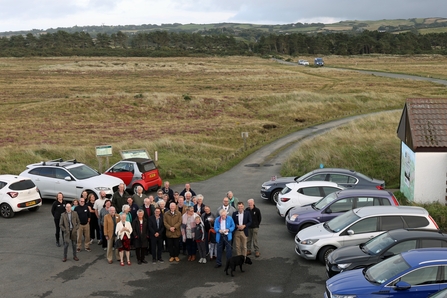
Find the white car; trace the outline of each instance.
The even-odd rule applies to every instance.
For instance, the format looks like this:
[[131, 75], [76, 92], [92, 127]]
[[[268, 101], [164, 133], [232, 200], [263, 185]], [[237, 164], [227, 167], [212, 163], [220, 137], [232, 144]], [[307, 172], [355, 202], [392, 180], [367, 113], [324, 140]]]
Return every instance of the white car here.
[[301, 60], [301, 58], [298, 62], [299, 65], [309, 65], [309, 62], [306, 60]]
[[36, 186], [31, 179], [25, 177], [21, 177], [13, 175], [0, 175], [0, 213], [2, 217], [7, 218], [13, 217], [15, 213], [25, 209], [32, 211], [37, 211], [42, 204], [42, 200]]
[[333, 192], [340, 190], [345, 189], [343, 186], [339, 186], [337, 183], [325, 181], [304, 181], [302, 182], [298, 182], [288, 183], [282, 190], [278, 196], [278, 201], [276, 206], [278, 213], [281, 217], [286, 217], [289, 211], [294, 207], [307, 205], [315, 202]]
[[364, 243], [370, 239], [386, 231], [405, 228], [439, 230], [438, 225], [424, 208], [413, 206], [369, 206], [367, 207], [357, 208], [338, 216], [327, 222], [311, 226], [300, 231], [295, 237], [295, 252], [300, 256], [306, 259], [311, 260], [318, 259], [321, 263], [326, 264], [328, 255], [337, 248]]
[[26, 170], [19, 175], [30, 178], [37, 186], [40, 192], [41, 198], [46, 198], [55, 199], [58, 192], [62, 192], [65, 199], [70, 200], [80, 198], [81, 194], [84, 190], [95, 195], [97, 199], [102, 191], [106, 192], [106, 197], [111, 198], [114, 192], [118, 190], [118, 185], [124, 182], [120, 179], [112, 176], [101, 174], [86, 165], [75, 160], [64, 161], [62, 159], [28, 165]]

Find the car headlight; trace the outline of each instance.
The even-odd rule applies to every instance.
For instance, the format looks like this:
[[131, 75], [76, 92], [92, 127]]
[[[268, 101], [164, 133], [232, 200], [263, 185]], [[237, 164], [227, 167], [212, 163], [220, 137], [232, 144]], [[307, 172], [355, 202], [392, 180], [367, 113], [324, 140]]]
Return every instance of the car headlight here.
[[290, 216], [290, 220], [293, 221], [294, 221], [298, 218], [298, 214], [293, 214], [295, 215]]
[[304, 245], [312, 245], [316, 243], [319, 239], [304, 239], [306, 240], [302, 240], [300, 243]]
[[344, 295], [332, 294], [332, 298], [355, 298], [358, 296], [356, 295]]
[[268, 186], [262, 185], [262, 188], [265, 190], [267, 190], [273, 186]]
[[343, 270], [347, 268], [352, 264], [350, 263], [347, 263], [343, 264], [338, 264], [337, 266], [338, 268]]
[[101, 191], [109, 191], [112, 189], [108, 187], [95, 187], [96, 190]]

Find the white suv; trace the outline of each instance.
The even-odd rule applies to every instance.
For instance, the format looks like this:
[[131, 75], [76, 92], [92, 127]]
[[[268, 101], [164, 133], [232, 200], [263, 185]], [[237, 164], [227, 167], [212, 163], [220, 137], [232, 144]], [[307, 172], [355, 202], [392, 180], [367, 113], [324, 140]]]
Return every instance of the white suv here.
[[313, 260], [318, 259], [321, 263], [325, 264], [328, 256], [336, 248], [364, 243], [370, 239], [385, 231], [403, 228], [409, 228], [438, 229], [438, 225], [424, 208], [411, 206], [371, 206], [351, 210], [327, 222], [311, 226], [298, 232], [295, 238], [295, 252], [300, 256], [306, 259]]
[[278, 214], [282, 217], [286, 217], [289, 211], [294, 207], [307, 205], [315, 202], [333, 192], [340, 190], [345, 189], [344, 187], [338, 185], [337, 183], [324, 181], [305, 181], [299, 182], [288, 183], [282, 190], [278, 196], [277, 208]]
[[28, 165], [26, 170], [19, 175], [30, 178], [37, 186], [40, 192], [41, 198], [46, 198], [55, 199], [58, 192], [62, 192], [65, 199], [72, 200], [76, 198], [80, 198], [82, 191], [86, 190], [89, 193], [94, 193], [97, 199], [100, 195], [100, 191], [104, 191], [109, 199], [117, 189], [119, 184], [124, 182], [121, 179], [107, 175], [101, 174], [86, 165], [75, 160], [64, 161], [62, 159]]

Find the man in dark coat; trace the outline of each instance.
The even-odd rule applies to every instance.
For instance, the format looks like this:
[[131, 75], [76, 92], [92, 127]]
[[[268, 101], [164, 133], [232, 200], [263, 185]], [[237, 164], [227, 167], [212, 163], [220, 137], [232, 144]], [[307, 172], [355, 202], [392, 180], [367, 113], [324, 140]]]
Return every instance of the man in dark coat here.
[[152, 252], [153, 264], [158, 260], [161, 264], [163, 261], [162, 257], [161, 257], [163, 249], [163, 235], [165, 227], [163, 219], [163, 215], [160, 208], [156, 207], [154, 214], [149, 219], [149, 230]]
[[254, 199], [249, 199], [248, 202], [248, 207], [245, 209], [250, 212], [252, 220], [251, 226], [249, 228], [249, 233], [247, 241], [247, 255], [251, 255], [251, 248], [253, 244], [253, 246], [255, 253], [255, 257], [259, 257], [260, 255], [258, 244], [258, 232], [259, 228], [262, 218], [260, 210], [256, 207], [254, 203]]

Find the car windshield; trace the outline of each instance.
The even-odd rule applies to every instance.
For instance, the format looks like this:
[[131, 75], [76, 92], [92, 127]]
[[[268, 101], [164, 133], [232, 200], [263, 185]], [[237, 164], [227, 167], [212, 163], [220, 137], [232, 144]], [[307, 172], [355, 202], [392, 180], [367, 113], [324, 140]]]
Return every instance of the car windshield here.
[[334, 192], [327, 195], [327, 196], [321, 199], [315, 203], [314, 204], [314, 209], [319, 210], [320, 210], [333, 201], [337, 198], [337, 194], [338, 193]]
[[75, 178], [81, 180], [90, 178], [95, 176], [99, 176], [100, 175], [98, 172], [91, 168], [85, 165], [81, 165], [67, 169]]
[[362, 246], [362, 250], [366, 253], [370, 255], [375, 255], [379, 254], [382, 250], [390, 246], [391, 244], [396, 242], [396, 240], [391, 237], [388, 232], [385, 232], [371, 239]]
[[383, 261], [369, 268], [368, 270], [364, 271], [365, 277], [368, 281], [375, 283], [382, 284], [397, 274], [406, 270], [410, 268], [410, 266], [400, 254], [395, 256], [394, 256]]
[[342, 214], [327, 222], [327, 227], [332, 231], [336, 233], [340, 231], [359, 219], [360, 217], [357, 215], [351, 210], [351, 211]]

